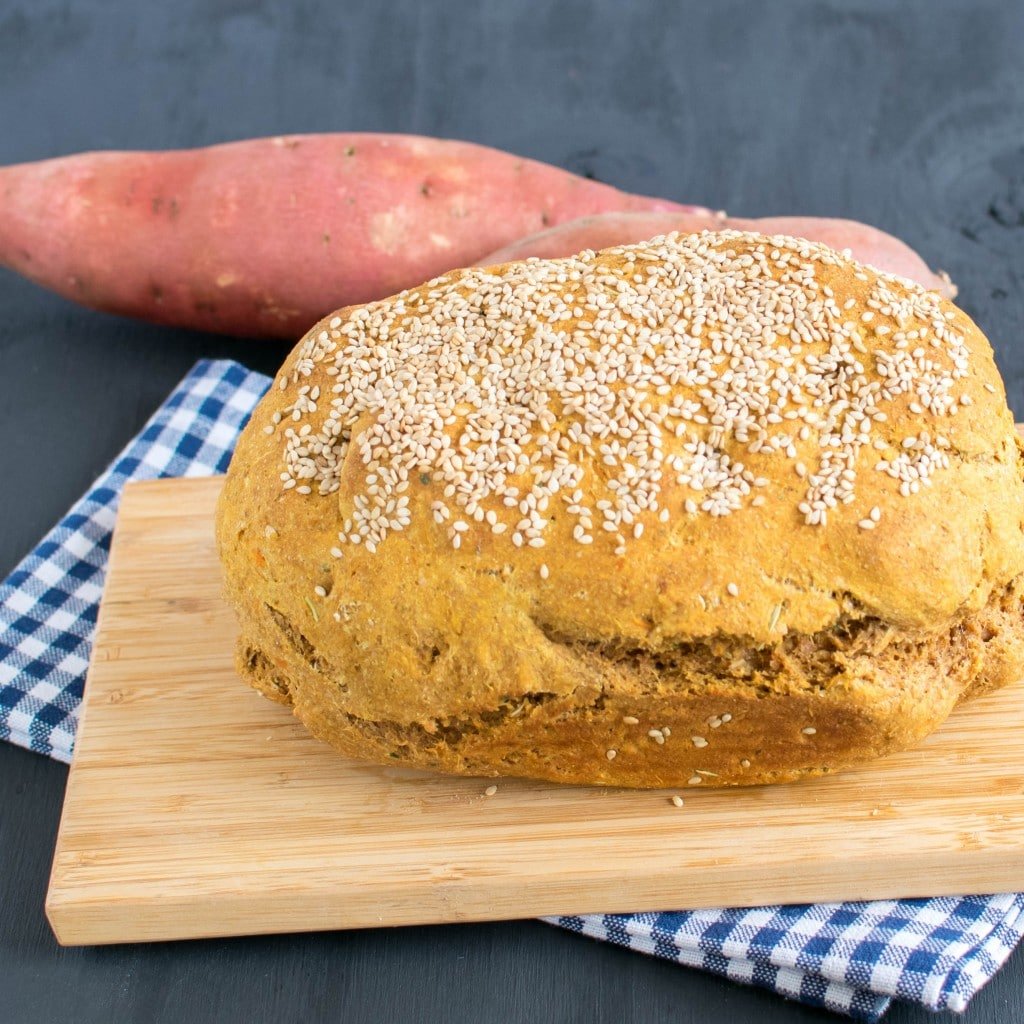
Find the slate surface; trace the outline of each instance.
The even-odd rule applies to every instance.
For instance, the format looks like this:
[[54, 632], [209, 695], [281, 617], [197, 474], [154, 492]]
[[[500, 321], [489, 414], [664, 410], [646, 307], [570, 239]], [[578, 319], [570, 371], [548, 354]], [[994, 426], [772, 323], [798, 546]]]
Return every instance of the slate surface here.
[[[1018, 419], [1024, 418], [1024, 52], [1024, 5], [1014, 2], [810, 2], [618, 2], [610, 0], [346, 3], [260, 0], [0, 0], [0, 164], [98, 148], [164, 148], [286, 132], [350, 129], [404, 131], [471, 139], [549, 161], [627, 188], [752, 215], [798, 213], [857, 217], [901, 235], [961, 285], [961, 302], [992, 339]], [[0, 743], [0, 1017], [18, 1024], [50, 1022], [449, 1021], [714, 1021], [763, 1024], [836, 1019], [763, 994], [528, 922], [83, 950], [59, 950], [44, 921], [42, 903], [66, 772], [63, 766]], [[198, 356], [228, 356], [272, 373], [287, 348], [140, 325], [83, 310], [0, 271], [0, 573], [5, 573], [96, 476]], [[1024, 1021], [1024, 954], [1019, 952], [962, 1018], [969, 1023]], [[896, 1024], [938, 1019], [899, 1005], [886, 1018]]]

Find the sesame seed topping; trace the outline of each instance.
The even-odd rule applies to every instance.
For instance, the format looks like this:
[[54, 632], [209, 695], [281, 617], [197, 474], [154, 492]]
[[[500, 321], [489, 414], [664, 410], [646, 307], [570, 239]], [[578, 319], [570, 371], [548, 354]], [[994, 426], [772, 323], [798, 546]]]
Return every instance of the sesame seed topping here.
[[656, 741], [659, 745], [663, 745], [665, 741], [665, 737], [663, 731], [659, 729], [653, 728], [648, 731], [647, 735]]
[[695, 774], [688, 779], [688, 785], [698, 785], [702, 783], [703, 779], [701, 775]]
[[269, 539], [277, 535], [277, 529], [270, 525], [265, 526], [264, 534], [267, 539]]
[[805, 735], [815, 735], [817, 731], [815, 727], [807, 726], [809, 727], [805, 727], [800, 731]]
[[492, 784], [484, 790], [484, 797], [490, 797], [496, 794], [498, 790], [498, 786]]
[[670, 801], [675, 807], [680, 808], [684, 806], [684, 801], [682, 797], [677, 794], [671, 797]]
[[322, 586], [318, 585], [314, 587], [314, 592], [317, 596], [324, 599], [327, 595], [326, 589]]
[[739, 589], [737, 584], [731, 581], [727, 586], [727, 592], [730, 596], [737, 597], [739, 594]]
[[740, 762], [740, 766], [745, 769], [750, 768], [751, 762], [747, 759], [742, 759]]
[[691, 740], [694, 746], [699, 749], [706, 747], [708, 743], [707, 739], [701, 736], [692, 736]]
[[727, 723], [731, 721], [733, 716], [729, 713], [725, 713], [720, 716], [720, 719], [723, 724]]
[[628, 715], [624, 716], [622, 720], [624, 724], [629, 725], [635, 725], [639, 724], [639, 719], [633, 716]]
[[542, 579], [546, 580], [549, 576], [549, 570], [547, 564], [541, 564], [539, 570], [539, 574]]
[[606, 757], [609, 761], [614, 760], [617, 755], [617, 751], [614, 749], [608, 749], [606, 752]]
[[[265, 430], [282, 444], [282, 490], [328, 496], [340, 489], [342, 465], [354, 461], [363, 477], [344, 500], [348, 539], [373, 554], [389, 536], [409, 528], [413, 514], [406, 491], [416, 479], [437, 489], [431, 517], [459, 549], [462, 535], [508, 537], [516, 547], [544, 548], [555, 509], [565, 509], [574, 541], [624, 554], [653, 520], [667, 522], [677, 515], [723, 517], [765, 504], [753, 490], [782, 477], [764, 474], [766, 461], [789, 459], [802, 482], [796, 504], [806, 526], [825, 526], [830, 510], [853, 500], [863, 450], [900, 451], [873, 467], [893, 480], [894, 492], [907, 499], [949, 465], [948, 444], [925, 432], [904, 438], [885, 434], [889, 405], [943, 418], [972, 403], [955, 385], [969, 373], [968, 348], [938, 296], [898, 277], [864, 272], [848, 257], [802, 239], [729, 232], [670, 236], [557, 261], [526, 261], [503, 268], [454, 271], [418, 289], [341, 314], [303, 340], [278, 382], [283, 405]], [[834, 268], [851, 268], [868, 298], [838, 294]]]

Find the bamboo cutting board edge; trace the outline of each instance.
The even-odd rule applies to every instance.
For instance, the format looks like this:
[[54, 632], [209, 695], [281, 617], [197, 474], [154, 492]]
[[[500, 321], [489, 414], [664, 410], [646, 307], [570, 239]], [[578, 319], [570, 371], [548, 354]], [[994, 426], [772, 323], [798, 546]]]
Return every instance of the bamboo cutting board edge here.
[[[231, 614], [221, 605], [210, 518], [220, 482], [208, 479], [130, 484], [123, 498], [46, 904], [49, 919], [60, 943], [78, 944], [581, 913], [963, 893], [1021, 888], [1024, 880], [1024, 761], [1006, 731], [1024, 720], [1024, 687], [1018, 685], [971, 703], [921, 748], [840, 776], [783, 787], [685, 793], [685, 809], [672, 808], [665, 794], [560, 787], [502, 779], [497, 797], [482, 798], [482, 780], [450, 779], [345, 761], [307, 736], [287, 712], [240, 685], [230, 668]], [[158, 629], [160, 649], [188, 666], [172, 698], [161, 685], [140, 685], [137, 678], [147, 662], [132, 645], [138, 623]], [[191, 759], [165, 715], [184, 709], [201, 736], [205, 725], [208, 757]], [[919, 778], [922, 765], [953, 781], [973, 767], [975, 791], [946, 793], [942, 785]], [[215, 780], [231, 786], [232, 806], [252, 807], [256, 822], [231, 825], [215, 816], [229, 813]], [[251, 777], [232, 775], [235, 759], [268, 731], [269, 753], [250, 759]], [[338, 834], [314, 812], [319, 803], [347, 817], [351, 830]], [[186, 629], [210, 649], [189, 661], [179, 650]], [[264, 809], [279, 800], [299, 818], [278, 820]], [[194, 554], [203, 570], [184, 580], [168, 569], [185, 568]], [[195, 634], [195, 625], [228, 629], [224, 637]], [[202, 861], [202, 844], [223, 860], [217, 865]], [[806, 841], [791, 849], [782, 839], [799, 834]], [[140, 737], [164, 750], [133, 748]], [[182, 790], [168, 804], [160, 787]], [[98, 810], [99, 786], [112, 797]], [[236, 716], [239, 737], [223, 724]]]

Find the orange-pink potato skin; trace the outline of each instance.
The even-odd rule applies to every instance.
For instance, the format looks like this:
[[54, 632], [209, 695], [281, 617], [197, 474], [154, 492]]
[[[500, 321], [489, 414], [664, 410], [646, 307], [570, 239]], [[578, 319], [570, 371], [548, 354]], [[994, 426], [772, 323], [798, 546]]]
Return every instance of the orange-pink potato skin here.
[[200, 149], [162, 152], [98, 152], [0, 168], [0, 263], [63, 295], [94, 308], [158, 322], [245, 336], [295, 337], [335, 307], [381, 298], [459, 266], [474, 264], [488, 252], [548, 226], [606, 211], [686, 211], [694, 208], [629, 194], [551, 166], [470, 143], [381, 134], [324, 134], [250, 140]]
[[550, 228], [502, 247], [480, 261], [482, 265], [495, 264], [532, 257], [559, 258], [588, 249], [597, 250], [641, 241], [674, 231], [685, 232], [731, 229], [789, 235], [819, 242], [837, 250], [850, 249], [855, 259], [884, 271], [909, 278], [950, 298], [956, 293], [948, 280], [934, 273], [914, 250], [897, 238], [871, 226], [851, 220], [813, 217], [731, 218], [723, 214], [697, 210], [686, 212], [612, 212], [590, 216]]

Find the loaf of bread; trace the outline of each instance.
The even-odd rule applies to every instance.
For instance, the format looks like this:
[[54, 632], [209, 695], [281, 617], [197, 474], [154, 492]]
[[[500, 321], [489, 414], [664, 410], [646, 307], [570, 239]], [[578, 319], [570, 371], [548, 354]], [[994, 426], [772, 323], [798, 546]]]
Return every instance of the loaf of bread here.
[[312, 733], [349, 756], [458, 774], [523, 776], [573, 783], [644, 787], [768, 783], [821, 774], [912, 745], [939, 726], [960, 700], [1019, 678], [1024, 658], [1024, 461], [989, 343], [965, 313], [935, 294], [803, 239], [708, 231], [552, 260], [457, 271], [380, 302], [341, 310], [312, 329], [291, 354], [241, 437], [220, 501], [217, 528], [228, 594], [240, 621], [238, 672], [266, 696], [288, 705]]

